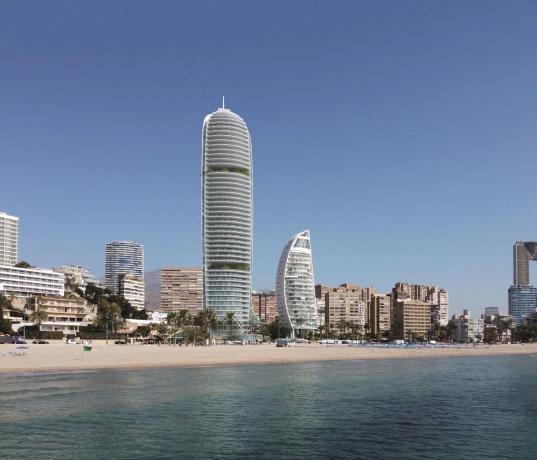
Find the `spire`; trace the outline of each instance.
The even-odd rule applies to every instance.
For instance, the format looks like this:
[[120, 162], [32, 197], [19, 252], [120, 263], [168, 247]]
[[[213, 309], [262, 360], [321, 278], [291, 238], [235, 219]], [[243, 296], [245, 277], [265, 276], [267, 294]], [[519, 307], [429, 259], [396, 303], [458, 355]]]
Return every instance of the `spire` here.
[[225, 96], [222, 96], [222, 107], [224, 110], [225, 106]]

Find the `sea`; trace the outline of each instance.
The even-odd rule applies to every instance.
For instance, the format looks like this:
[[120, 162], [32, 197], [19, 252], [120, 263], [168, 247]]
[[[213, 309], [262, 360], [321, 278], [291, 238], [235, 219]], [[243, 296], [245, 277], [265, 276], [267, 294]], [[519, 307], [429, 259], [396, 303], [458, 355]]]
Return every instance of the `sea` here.
[[312, 363], [200, 368], [173, 368], [71, 372], [0, 374], [0, 459], [377, 459], [537, 459], [537, 356], [533, 355], [317, 362]]

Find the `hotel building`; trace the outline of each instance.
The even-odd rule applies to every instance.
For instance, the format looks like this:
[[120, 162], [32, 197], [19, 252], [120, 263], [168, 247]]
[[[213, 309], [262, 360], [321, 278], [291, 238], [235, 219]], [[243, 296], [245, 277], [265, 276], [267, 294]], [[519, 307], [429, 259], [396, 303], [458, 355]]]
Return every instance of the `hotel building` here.
[[0, 265], [12, 266], [17, 263], [18, 255], [19, 223], [19, 218], [9, 215], [4, 212], [0, 212]]
[[412, 339], [416, 338], [427, 339], [431, 326], [431, 308], [429, 303], [422, 300], [404, 299], [395, 298], [393, 301], [393, 331], [395, 338], [402, 339]]
[[197, 315], [203, 308], [202, 302], [203, 280], [203, 273], [201, 268], [189, 268], [185, 267], [177, 268], [171, 268], [167, 267], [160, 270], [161, 287], [160, 292], [160, 310], [167, 313], [172, 312], [177, 312], [184, 309], [188, 310], [192, 316]]
[[276, 285], [276, 299], [279, 316], [284, 325], [290, 329], [294, 338], [296, 331], [317, 330], [317, 309], [315, 293], [310, 234], [309, 229], [297, 234], [287, 243], [282, 252], [277, 270]]
[[[203, 307], [215, 311], [218, 320], [224, 321], [227, 313], [233, 313], [236, 324], [235, 330], [238, 335], [244, 335], [249, 327], [251, 292], [252, 236], [253, 221], [252, 216], [252, 149], [250, 135], [246, 124], [240, 116], [223, 107], [205, 117], [203, 124], [202, 141], [202, 204], [203, 298]], [[223, 335], [227, 333], [224, 329], [215, 333]]]
[[0, 267], [0, 292], [7, 296], [12, 296], [27, 297], [37, 295], [47, 295], [64, 296], [65, 276], [63, 273], [58, 273], [52, 270], [37, 268], [22, 268], [4, 265]]

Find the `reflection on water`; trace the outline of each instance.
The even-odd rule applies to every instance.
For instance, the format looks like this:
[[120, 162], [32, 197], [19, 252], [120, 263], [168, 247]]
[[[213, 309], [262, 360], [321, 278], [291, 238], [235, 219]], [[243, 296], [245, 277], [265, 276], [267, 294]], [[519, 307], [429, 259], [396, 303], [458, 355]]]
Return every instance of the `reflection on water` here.
[[181, 368], [13, 375], [0, 377], [0, 457], [5, 458], [248, 458], [499, 458], [534, 458], [534, 441], [537, 437], [537, 359], [533, 356], [455, 358], [338, 362], [190, 369]]

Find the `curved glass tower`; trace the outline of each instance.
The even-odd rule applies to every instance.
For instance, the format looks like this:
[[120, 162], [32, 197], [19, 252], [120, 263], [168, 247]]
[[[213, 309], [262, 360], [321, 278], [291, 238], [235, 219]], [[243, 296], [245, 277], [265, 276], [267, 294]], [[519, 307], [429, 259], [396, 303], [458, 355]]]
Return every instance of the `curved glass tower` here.
[[291, 329], [294, 338], [296, 330], [317, 330], [317, 317], [311, 247], [309, 230], [305, 230], [292, 238], [283, 249], [278, 267], [276, 282], [276, 298], [279, 315], [285, 326]]
[[[249, 322], [251, 295], [252, 229], [252, 152], [250, 135], [244, 120], [236, 114], [225, 108], [220, 108], [215, 112], [207, 115], [203, 124], [202, 151], [202, 236], [203, 258], [203, 282], [204, 286], [203, 303], [204, 308], [214, 310], [218, 320], [226, 322], [225, 330], [234, 329], [234, 335], [242, 335], [246, 332]], [[233, 312], [234, 324], [228, 326], [228, 312]]]

